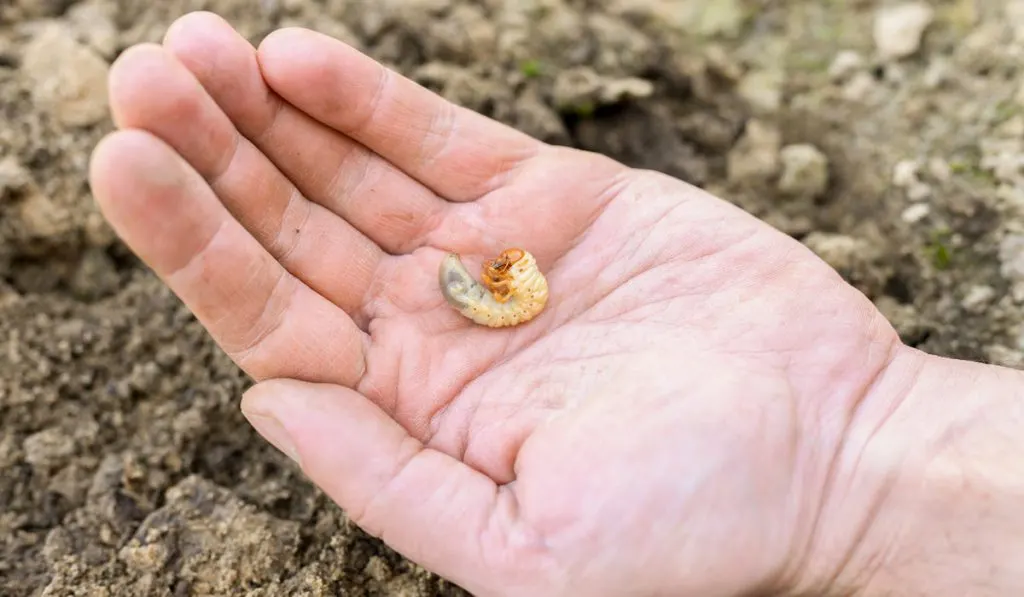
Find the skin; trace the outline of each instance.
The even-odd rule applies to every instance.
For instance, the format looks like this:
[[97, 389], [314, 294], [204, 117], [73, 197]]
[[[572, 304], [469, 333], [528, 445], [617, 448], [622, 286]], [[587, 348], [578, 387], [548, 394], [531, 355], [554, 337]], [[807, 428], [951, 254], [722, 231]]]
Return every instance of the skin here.
[[[945, 454], [946, 470], [967, 470], [955, 442], [987, 437], [977, 412], [1003, 412], [999, 425], [1017, 428], [1011, 404], [1021, 380], [969, 363], [952, 367], [905, 347], [873, 305], [802, 245], [718, 198], [658, 173], [635, 170], [598, 155], [552, 147], [445, 101], [337, 41], [301, 29], [275, 31], [255, 50], [218, 16], [196, 12], [174, 23], [161, 45], [140, 45], [121, 54], [110, 74], [111, 107], [119, 129], [95, 148], [90, 175], [97, 202], [119, 236], [174, 290], [234, 361], [258, 382], [242, 399], [242, 411], [265, 438], [287, 454], [359, 524], [401, 553], [480, 596], [842, 594], [926, 594], [1008, 595], [1017, 562], [996, 558], [974, 572], [941, 566], [946, 542], [931, 541], [931, 532], [971, 536], [956, 516], [977, 511], [957, 501], [1016, 486], [997, 475], [963, 474], [974, 482], [956, 488], [928, 466]], [[448, 306], [438, 290], [438, 265], [447, 252], [458, 252], [474, 267], [512, 245], [534, 253], [553, 290], [545, 312], [526, 325], [497, 330], [474, 325]], [[993, 508], [970, 518], [975, 526], [1021, 532], [997, 516], [1016, 502], [989, 500]], [[1006, 451], [1001, 444], [985, 451], [992, 472]], [[952, 400], [968, 395], [977, 411]]]

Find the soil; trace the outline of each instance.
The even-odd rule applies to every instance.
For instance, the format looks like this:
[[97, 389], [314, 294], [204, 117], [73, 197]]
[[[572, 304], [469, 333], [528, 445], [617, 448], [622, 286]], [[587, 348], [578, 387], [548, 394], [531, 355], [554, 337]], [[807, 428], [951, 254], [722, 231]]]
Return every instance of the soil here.
[[462, 591], [408, 562], [356, 528], [282, 456], [255, 434], [239, 413], [238, 399], [248, 382], [171, 293], [121, 245], [96, 211], [86, 177], [89, 151], [112, 126], [105, 107], [105, 70], [118, 53], [136, 42], [157, 41], [174, 18], [192, 9], [213, 9], [254, 42], [281, 25], [304, 25], [346, 40], [449, 98], [551, 142], [603, 152], [632, 165], [669, 172], [735, 202], [812, 247], [881, 308], [908, 343], [934, 353], [1024, 368], [1024, 179], [1023, 6], [1017, 1], [934, 0], [925, 34], [905, 41], [913, 53], [892, 57], [875, 37], [874, 21], [889, 2], [846, 0], [392, 0], [377, 2], [278, 0], [0, 0], [0, 563], [0, 595], [461, 595]]

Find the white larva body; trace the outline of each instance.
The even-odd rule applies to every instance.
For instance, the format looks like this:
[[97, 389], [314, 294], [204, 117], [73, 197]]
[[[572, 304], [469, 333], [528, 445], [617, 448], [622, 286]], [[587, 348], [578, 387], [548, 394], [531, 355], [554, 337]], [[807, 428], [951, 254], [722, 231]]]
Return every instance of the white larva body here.
[[447, 254], [439, 267], [439, 281], [442, 293], [449, 304], [464, 316], [477, 324], [495, 328], [514, 326], [531, 320], [545, 308], [549, 296], [548, 285], [545, 277], [539, 270], [535, 259], [530, 253], [522, 251], [523, 256], [512, 264], [507, 275], [511, 288], [510, 296], [506, 302], [499, 301], [491, 291], [472, 276], [465, 267], [456, 253]]

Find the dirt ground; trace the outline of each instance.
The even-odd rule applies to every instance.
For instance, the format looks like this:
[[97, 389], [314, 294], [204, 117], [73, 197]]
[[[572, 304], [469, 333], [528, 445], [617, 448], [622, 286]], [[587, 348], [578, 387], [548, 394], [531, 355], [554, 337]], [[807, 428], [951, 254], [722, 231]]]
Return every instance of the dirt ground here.
[[105, 76], [109, 63], [131, 43], [158, 41], [175, 16], [205, 8], [226, 17], [254, 42], [281, 25], [303, 25], [340, 37], [461, 104], [547, 140], [603, 152], [631, 164], [671, 173], [730, 199], [811, 246], [881, 307], [909, 343], [934, 353], [1024, 367], [1024, 170], [1024, 4], [1014, 0], [946, 0], [910, 9], [864, 0], [171, 0], [0, 0], [0, 595], [457, 595], [463, 592], [402, 559], [359, 530], [246, 424], [236, 405], [248, 382], [172, 295], [120, 244], [96, 212], [86, 178], [89, 152], [111, 125], [106, 109]]

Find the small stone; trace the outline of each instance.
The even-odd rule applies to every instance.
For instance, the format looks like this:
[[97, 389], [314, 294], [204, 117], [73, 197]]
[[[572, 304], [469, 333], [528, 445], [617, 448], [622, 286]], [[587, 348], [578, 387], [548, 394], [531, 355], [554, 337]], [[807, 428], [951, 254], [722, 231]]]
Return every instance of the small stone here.
[[994, 365], [1009, 368], [1020, 369], [1024, 368], [1024, 352], [1001, 345], [994, 345], [987, 349], [988, 362]]
[[592, 103], [601, 90], [602, 79], [593, 69], [586, 67], [578, 67], [562, 71], [555, 80], [552, 91], [554, 103], [560, 110], [584, 105], [588, 103]]
[[963, 38], [956, 47], [953, 56], [959, 71], [979, 74], [990, 70], [998, 66], [1002, 61], [1006, 45], [1012, 42], [1005, 32], [1005, 24], [1001, 22], [989, 22], [979, 26]]
[[929, 64], [927, 69], [922, 77], [922, 82], [925, 87], [929, 89], [937, 89], [943, 85], [949, 78], [950, 72], [950, 67], [948, 63], [944, 58], [936, 57]]
[[844, 81], [864, 66], [864, 61], [862, 57], [858, 52], [851, 50], [845, 50], [838, 53], [831, 64], [828, 71], [830, 79], [836, 82]]
[[118, 45], [118, 31], [113, 19], [110, 8], [111, 4], [87, 1], [72, 5], [67, 14], [68, 20], [80, 39], [94, 49], [97, 53], [105, 58], [110, 59], [115, 56]]
[[927, 2], [915, 1], [880, 8], [876, 13], [873, 31], [874, 40], [878, 54], [884, 60], [900, 59], [910, 56], [917, 52], [921, 46], [923, 34], [934, 19], [935, 11]]
[[782, 104], [784, 77], [782, 71], [772, 69], [770, 70], [756, 70], [749, 73], [742, 78], [738, 86], [737, 92], [750, 106], [755, 111], [763, 114], [777, 112]]
[[1024, 117], [1017, 115], [1007, 119], [998, 125], [993, 132], [997, 136], [1007, 138], [1019, 138], [1024, 137]]
[[1015, 210], [1024, 211], [1024, 187], [1012, 184], [1003, 183], [998, 186], [996, 190], [996, 196], [1000, 201], [1013, 206]]
[[64, 428], [52, 427], [35, 433], [29, 436], [24, 440], [23, 449], [25, 456], [25, 461], [33, 466], [43, 468], [50, 468], [59, 466], [75, 453], [76, 445], [74, 440]]
[[778, 185], [779, 189], [783, 194], [805, 199], [813, 199], [819, 197], [826, 191], [829, 181], [829, 165], [827, 157], [815, 146], [808, 144], [795, 144], [784, 147], [780, 153], [782, 172]]
[[879, 89], [879, 84], [871, 74], [866, 72], [856, 72], [843, 87], [842, 92], [843, 98], [849, 101], [860, 102], [868, 100], [870, 96]]
[[1018, 233], [1006, 235], [1000, 243], [999, 255], [1001, 263], [1001, 274], [1012, 282], [1024, 282], [1024, 234]]
[[1006, 139], [990, 138], [982, 140], [979, 144], [982, 155], [979, 165], [980, 168], [993, 174], [997, 180], [1008, 183], [1016, 183], [1021, 181], [1021, 172], [1024, 167], [1024, 143], [1019, 139]]
[[970, 288], [961, 302], [962, 309], [972, 313], [980, 313], [995, 297], [996, 293], [995, 289], [990, 286], [984, 285], [975, 285]]
[[930, 159], [927, 164], [930, 175], [938, 182], [948, 182], [952, 177], [952, 169], [946, 160], [936, 157]]
[[860, 263], [864, 261], [871, 252], [868, 243], [864, 240], [845, 235], [814, 231], [803, 239], [803, 243], [819, 257], [839, 272], [851, 270]]
[[775, 176], [778, 172], [780, 165], [781, 133], [777, 128], [754, 118], [748, 122], [743, 135], [727, 155], [727, 177], [732, 182], [754, 182]]
[[881, 295], [875, 301], [875, 305], [882, 314], [893, 326], [901, 338], [905, 339], [919, 336], [925, 329], [920, 315], [913, 305], [901, 303], [891, 296]]
[[1004, 13], [1008, 22], [1013, 29], [1014, 37], [1017, 42], [1024, 42], [1024, 0], [1010, 0], [1005, 3]]
[[600, 101], [605, 104], [615, 104], [626, 100], [641, 99], [649, 97], [654, 92], [654, 86], [652, 82], [644, 79], [633, 77], [617, 79], [605, 81], [600, 92]]
[[108, 65], [100, 56], [88, 47], [76, 41], [71, 32], [65, 26], [49, 25], [41, 28], [25, 49], [22, 70], [31, 82], [33, 99], [50, 111], [67, 126], [87, 126], [95, 124], [107, 117], [107, 83]]
[[711, 37], [716, 36], [734, 37], [740, 33], [745, 17], [740, 0], [716, 0], [704, 3], [705, 7], [699, 19], [698, 26], [698, 32], [702, 35]]
[[893, 171], [892, 181], [895, 186], [903, 188], [907, 188], [918, 182], [918, 173], [920, 166], [916, 160], [905, 159], [900, 161], [894, 166]]
[[47, 196], [37, 189], [32, 188], [31, 192], [20, 202], [20, 219], [25, 231], [29, 237], [47, 239], [60, 236], [71, 228], [71, 219], [66, 210], [56, 204]]
[[907, 192], [907, 198], [911, 201], [916, 202], [921, 201], [931, 196], [932, 190], [928, 184], [921, 182], [917, 182], [908, 187]]
[[743, 74], [743, 67], [736, 57], [720, 44], [716, 43], [709, 43], [704, 51], [703, 56], [707, 68], [717, 76], [728, 82], [733, 83], [739, 81]]
[[930, 206], [925, 203], [915, 203], [904, 210], [901, 215], [902, 220], [909, 224], [913, 224], [919, 222], [929, 215], [930, 211]]
[[556, 79], [553, 88], [554, 103], [560, 110], [576, 110], [591, 109], [599, 105], [609, 105], [632, 99], [640, 99], [650, 96], [654, 90], [653, 82], [638, 78], [604, 78], [589, 67], [579, 67], [563, 71]]
[[11, 155], [0, 160], [0, 201], [9, 194], [9, 191], [18, 191], [32, 184], [32, 179], [30, 173]]

